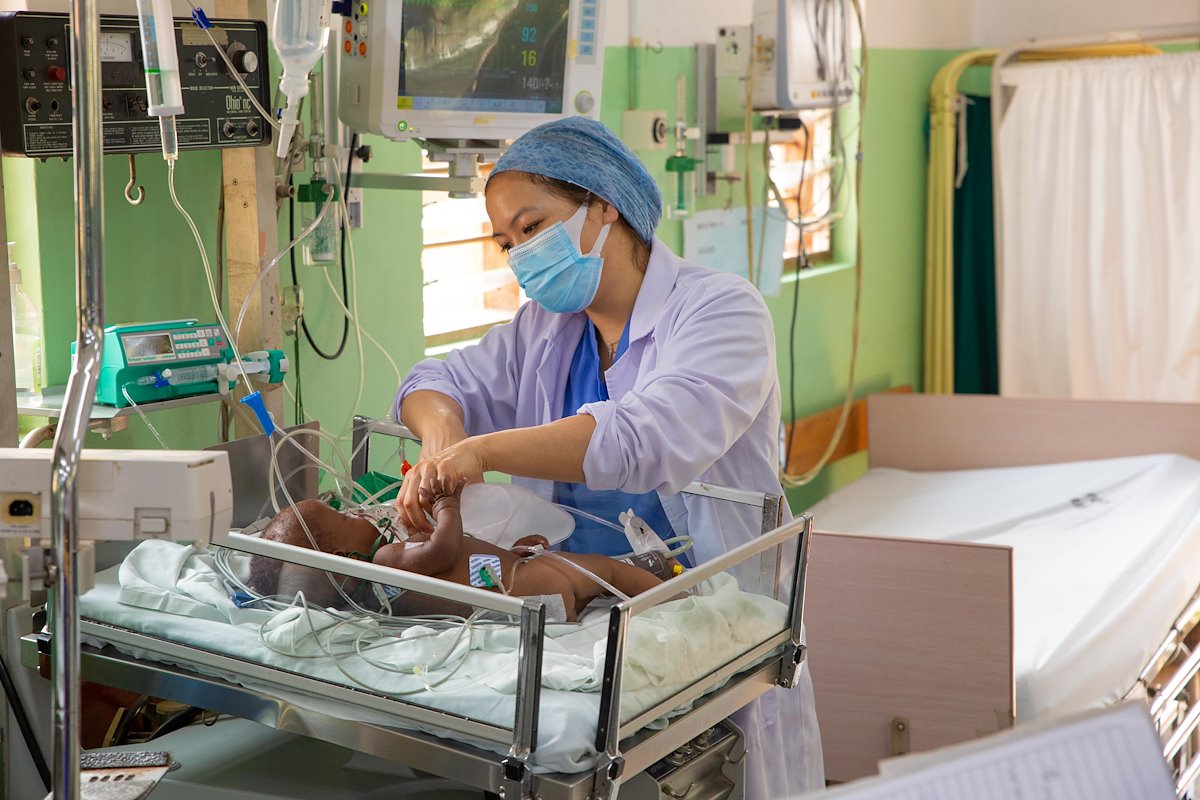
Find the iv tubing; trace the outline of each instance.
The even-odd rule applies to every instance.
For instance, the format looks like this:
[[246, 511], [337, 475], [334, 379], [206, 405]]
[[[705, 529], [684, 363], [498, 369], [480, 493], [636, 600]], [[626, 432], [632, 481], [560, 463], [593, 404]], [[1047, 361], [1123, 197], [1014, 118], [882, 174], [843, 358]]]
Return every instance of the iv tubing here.
[[128, 388], [133, 382], [128, 382], [122, 385], [121, 390], [125, 398], [134, 409], [163, 448], [166, 450], [170, 449], [158, 431], [139, 406], [132, 398], [129, 393]]
[[234, 333], [239, 334], [252, 299], [261, 289], [264, 282], [285, 256], [320, 225], [333, 201], [328, 201], [324, 205], [320, 213], [309, 226], [305, 229], [271, 260], [264, 269], [262, 269], [255, 283], [251, 288], [241, 306], [235, 322]]
[[201, 257], [203, 268], [215, 314], [229, 347], [233, 353], [234, 361], [249, 393], [253, 393], [254, 389], [251, 385], [247, 374], [241, 366], [241, 357], [237, 349], [237, 344], [230, 331], [221, 309], [221, 304], [216, 292], [209, 260], [204, 245], [194, 221], [178, 200], [175, 187], [175, 160], [168, 160], [168, 183], [170, 196], [175, 207], [184, 218], [192, 233]]
[[[217, 52], [227, 66], [228, 70], [256, 110], [275, 130], [279, 130], [280, 126], [274, 115], [265, 110], [261, 104], [248, 87], [222, 47], [218, 43], [209, 28], [201, 27]], [[196, 3], [191, 0], [187, 1], [194, 11], [198, 9]]]
[[575, 507], [552, 501], [551, 502], [555, 505], [573, 514], [605, 526], [624, 534], [624, 528], [612, 522]]

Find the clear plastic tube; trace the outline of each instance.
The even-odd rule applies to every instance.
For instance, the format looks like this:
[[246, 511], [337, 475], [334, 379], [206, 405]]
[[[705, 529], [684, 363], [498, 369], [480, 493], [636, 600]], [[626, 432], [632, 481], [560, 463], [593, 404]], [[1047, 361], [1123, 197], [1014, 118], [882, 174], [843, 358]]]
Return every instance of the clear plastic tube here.
[[128, 388], [133, 383], [127, 383], [122, 386], [122, 392], [125, 398], [146, 425], [165, 451], [170, 449], [155, 427], [150, 421], [142, 410], [129, 394]]
[[[176, 209], [184, 218], [192, 234], [200, 254], [212, 304], [219, 324], [233, 353], [233, 364], [240, 365], [242, 360], [237, 348], [236, 340], [230, 333], [217, 295], [210, 264], [203, 242], [195, 223], [178, 199], [175, 188], [175, 160], [168, 160], [168, 184], [170, 197]], [[245, 371], [239, 367], [238, 371], [249, 393], [253, 393], [254, 389]]]
[[[276, 130], [280, 129], [280, 125], [273, 115], [264, 108], [242, 78], [238, 70], [232, 62], [223, 47], [219, 44], [209, 28], [203, 26], [202, 28], [218, 55], [222, 58], [230, 74], [237, 83], [252, 105], [267, 123]], [[199, 8], [193, 0], [188, 0], [189, 4], [195, 12]]]
[[575, 507], [552, 501], [555, 505], [573, 514], [605, 526], [624, 534], [624, 528], [614, 523]]

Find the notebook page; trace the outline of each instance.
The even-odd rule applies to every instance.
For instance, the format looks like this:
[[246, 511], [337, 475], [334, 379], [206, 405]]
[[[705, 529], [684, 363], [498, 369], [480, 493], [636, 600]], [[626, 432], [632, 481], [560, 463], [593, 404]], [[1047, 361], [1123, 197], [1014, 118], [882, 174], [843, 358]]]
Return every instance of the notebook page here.
[[1172, 800], [1176, 792], [1162, 753], [1159, 738], [1142, 703], [1133, 702], [1057, 721], [1020, 727], [973, 742], [890, 762], [882, 776], [851, 783], [820, 796], [842, 800], [1008, 800], [1015, 798], [1036, 798], [1040, 800]]

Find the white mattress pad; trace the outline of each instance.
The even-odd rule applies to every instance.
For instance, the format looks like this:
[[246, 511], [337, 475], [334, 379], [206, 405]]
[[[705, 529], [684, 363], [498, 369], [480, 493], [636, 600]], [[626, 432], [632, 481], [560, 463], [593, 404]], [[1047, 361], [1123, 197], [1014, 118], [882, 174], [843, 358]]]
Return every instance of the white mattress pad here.
[[871, 469], [862, 479], [832, 494], [811, 509], [820, 530], [900, 537], [982, 542], [1013, 547], [1014, 572], [1014, 661], [1018, 721], [1066, 713], [1113, 702], [1128, 691], [1200, 584], [1200, 461], [1177, 455], [1155, 455], [1024, 467], [938, 472]]

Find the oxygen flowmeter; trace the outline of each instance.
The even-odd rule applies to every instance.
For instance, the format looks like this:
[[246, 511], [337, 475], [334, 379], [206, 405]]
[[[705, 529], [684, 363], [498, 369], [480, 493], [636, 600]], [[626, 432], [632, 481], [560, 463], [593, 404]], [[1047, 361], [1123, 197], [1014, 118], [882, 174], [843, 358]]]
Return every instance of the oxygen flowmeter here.
[[[214, 393], [227, 394], [244, 368], [251, 376], [268, 383], [279, 383], [290, 366], [282, 351], [272, 350], [244, 354], [241, 367], [232, 364], [233, 353], [220, 326], [216, 323], [201, 324], [192, 319], [150, 323], [113, 325], [105, 328], [104, 351], [96, 398], [97, 403], [119, 408]], [[77, 349], [72, 343], [72, 357]]]

